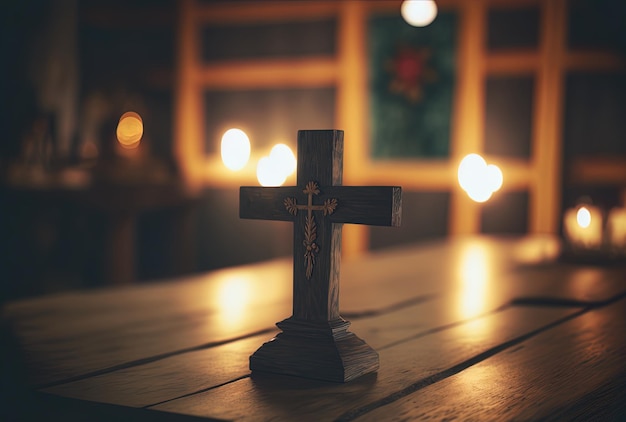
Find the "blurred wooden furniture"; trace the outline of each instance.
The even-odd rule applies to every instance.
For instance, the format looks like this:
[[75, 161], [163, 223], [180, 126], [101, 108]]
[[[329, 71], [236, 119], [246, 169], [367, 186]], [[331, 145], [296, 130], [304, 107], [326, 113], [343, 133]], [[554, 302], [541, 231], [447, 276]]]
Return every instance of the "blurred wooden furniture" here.
[[608, 186], [613, 187], [620, 192], [621, 206], [626, 206], [626, 158], [620, 157], [608, 157], [592, 157], [574, 160], [568, 175], [570, 185], [581, 186]]
[[16, 412], [21, 419], [108, 420], [305, 420], [478, 419], [497, 420], [520, 419], [618, 419], [626, 417], [626, 272], [624, 266], [596, 267], [558, 262], [559, 241], [550, 237], [504, 238], [479, 237], [404, 247], [343, 262], [340, 301], [341, 314], [352, 321], [351, 329], [380, 353], [380, 372], [343, 385], [278, 375], [250, 376], [247, 359], [276, 329], [273, 324], [291, 314], [292, 267], [289, 259], [227, 269], [166, 283], [88, 292], [76, 292], [6, 304], [1, 317], [14, 347], [5, 347], [4, 362], [12, 361], [5, 372], [2, 412]]
[[[159, 237], [173, 245], [162, 258], [165, 275], [188, 273], [194, 269], [194, 249], [193, 245], [194, 213], [198, 196], [185, 190], [180, 184], [175, 182], [149, 185], [139, 184], [85, 183], [76, 185], [50, 180], [44, 184], [7, 184], [0, 187], [0, 196], [11, 206], [6, 208], [3, 214], [10, 224], [20, 227], [37, 226], [42, 220], [54, 226], [55, 231], [70, 230], [58, 221], [64, 212], [72, 213], [67, 218], [89, 221], [79, 231], [83, 232], [79, 238], [72, 238], [71, 247], [84, 251], [77, 260], [94, 262], [97, 279], [88, 281], [114, 285], [130, 284], [139, 280], [138, 261], [142, 244], [138, 238], [138, 226], [141, 219], [146, 213], [163, 212], [167, 214], [166, 223], [160, 228]], [[32, 249], [28, 254], [33, 262], [28, 266], [38, 266], [43, 258]], [[86, 262], [73, 262], [73, 270], [77, 271], [86, 266]], [[7, 275], [19, 278], [22, 272], [19, 268]], [[24, 230], [23, 234], [12, 234], [37, 237], [37, 233]], [[76, 277], [84, 280], [88, 275], [80, 273]], [[5, 243], [14, 241], [8, 233]], [[40, 268], [43, 275], [51, 268]], [[31, 239], [25, 243], [36, 243], [36, 239]], [[70, 251], [58, 251], [61, 256]], [[51, 249], [64, 247], [54, 244]], [[51, 214], [50, 218], [45, 219], [45, 214]], [[25, 252], [18, 250], [15, 255]], [[47, 280], [39, 280], [42, 284]]]

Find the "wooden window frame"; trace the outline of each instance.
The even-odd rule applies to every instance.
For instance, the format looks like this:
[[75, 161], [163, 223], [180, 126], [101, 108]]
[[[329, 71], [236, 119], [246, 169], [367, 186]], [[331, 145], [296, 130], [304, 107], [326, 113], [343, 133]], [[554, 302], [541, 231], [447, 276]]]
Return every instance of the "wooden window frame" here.
[[[193, 0], [182, 0], [179, 4], [174, 135], [174, 152], [188, 186], [192, 189], [203, 187], [235, 187], [257, 183], [254, 171], [231, 172], [224, 168], [218, 155], [206, 156], [203, 146], [204, 135], [202, 90], [213, 87], [238, 89], [247, 88], [297, 88], [334, 87], [336, 91], [335, 128], [345, 130], [344, 183], [356, 185], [399, 185], [410, 191], [449, 191], [451, 195], [448, 232], [452, 235], [479, 233], [481, 205], [474, 202], [459, 188], [456, 175], [458, 163], [468, 153], [484, 151], [485, 79], [492, 75], [532, 74], [536, 80], [533, 107], [531, 155], [528, 160], [486, 155], [486, 160], [501, 166], [505, 182], [502, 190], [529, 190], [529, 233], [558, 233], [560, 226], [562, 155], [562, 126], [565, 72], [571, 70], [609, 70], [626, 68], [624, 60], [616, 55], [592, 51], [566, 51], [567, 0], [437, 0], [439, 9], [456, 10], [459, 15], [456, 86], [454, 94], [449, 159], [375, 160], [371, 158], [368, 128], [367, 19], [372, 14], [399, 11], [401, 1], [355, 1], [265, 2], [250, 3], [243, 7], [238, 3], [200, 4]], [[317, 57], [257, 60], [203, 64], [200, 55], [200, 27], [214, 22], [253, 23], [337, 17], [337, 51], [335, 57]], [[486, 21], [489, 8], [520, 8], [534, 5], [540, 9], [539, 48], [491, 52], [486, 49]], [[369, 244], [368, 227], [348, 225], [344, 229], [344, 255], [351, 256], [367, 251]]]

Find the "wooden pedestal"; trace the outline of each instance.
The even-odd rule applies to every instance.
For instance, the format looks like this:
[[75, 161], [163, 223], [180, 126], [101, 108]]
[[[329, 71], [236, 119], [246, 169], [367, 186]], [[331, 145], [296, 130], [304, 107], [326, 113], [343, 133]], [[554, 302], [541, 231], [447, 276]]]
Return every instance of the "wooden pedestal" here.
[[379, 366], [379, 360], [378, 353], [354, 334], [346, 331], [351, 323], [342, 319], [324, 323], [314, 323], [293, 318], [289, 318], [276, 324], [283, 331], [274, 338], [260, 347], [250, 358], [250, 370], [255, 371], [268, 372], [336, 382], [346, 382], [371, 372], [375, 372]]

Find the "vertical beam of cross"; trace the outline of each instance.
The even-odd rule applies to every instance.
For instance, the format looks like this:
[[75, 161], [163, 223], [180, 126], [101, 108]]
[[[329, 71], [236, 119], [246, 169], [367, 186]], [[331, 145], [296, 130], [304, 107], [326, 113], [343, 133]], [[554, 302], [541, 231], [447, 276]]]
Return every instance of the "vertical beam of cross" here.
[[317, 183], [312, 181], [307, 183], [303, 193], [307, 194], [308, 198], [307, 205], [298, 205], [296, 198], [287, 197], [284, 201], [285, 206], [290, 213], [295, 216], [299, 210], [307, 210], [304, 233], [305, 237], [302, 245], [306, 248], [305, 253], [306, 275], [307, 279], [311, 279], [314, 263], [315, 265], [316, 256], [319, 251], [319, 247], [316, 241], [317, 237], [317, 226], [312, 211], [323, 211], [324, 216], [332, 214], [337, 205], [337, 200], [334, 198], [325, 200], [323, 205], [313, 205], [313, 195], [318, 195], [320, 192]]
[[343, 223], [350, 223], [389, 226], [399, 226], [401, 213], [401, 188], [380, 186], [366, 187], [342, 187], [343, 131], [333, 130], [298, 131], [298, 153], [297, 186], [276, 188], [242, 187], [240, 191], [240, 218], [294, 221], [293, 318], [316, 323], [342, 320], [339, 314], [339, 275], [341, 248], [341, 233]]

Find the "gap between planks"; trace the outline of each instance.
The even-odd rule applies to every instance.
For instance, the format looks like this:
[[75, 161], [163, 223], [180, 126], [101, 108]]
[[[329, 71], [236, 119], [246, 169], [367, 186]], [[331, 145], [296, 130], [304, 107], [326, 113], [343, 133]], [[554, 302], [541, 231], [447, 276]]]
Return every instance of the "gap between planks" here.
[[[278, 330], [274, 327], [269, 327], [232, 338], [211, 342], [156, 355], [119, 364], [105, 368], [66, 378], [53, 382], [37, 384], [33, 387], [36, 389], [44, 389], [90, 378], [96, 376], [107, 374], [117, 371], [151, 363], [164, 359], [187, 353], [219, 346], [236, 342], [260, 335], [274, 333]], [[416, 296], [387, 306], [375, 309], [369, 309], [362, 311], [348, 312], [344, 315], [347, 319], [354, 320], [378, 316], [403, 309], [434, 299], [436, 295], [432, 294]], [[238, 378], [230, 381], [235, 382]]]
[[[437, 383], [481, 362], [505, 350], [513, 349], [521, 343], [580, 316], [588, 312], [613, 303], [623, 298], [625, 294], [621, 294], [606, 301], [600, 307], [596, 303], [578, 310], [574, 309], [566, 315], [518, 336], [488, 348], [481, 352], [447, 368], [432, 374], [401, 389], [372, 402], [334, 417], [338, 420], [352, 420], [363, 415], [402, 398], [427, 386]], [[506, 309], [521, 308], [527, 308], [528, 306], [509, 304], [494, 310], [493, 315]], [[176, 411], [172, 408], [154, 405], [145, 407], [157, 410]], [[197, 394], [186, 394], [187, 398]], [[198, 414], [193, 411], [190, 413], [182, 412], [186, 414]], [[200, 399], [206, 402], [208, 397]], [[416, 337], [412, 335], [411, 340]], [[459, 323], [450, 326], [463, 324]], [[544, 307], [550, 309], [554, 307]]]
[[417, 391], [434, 384], [459, 373], [464, 370], [537, 335], [577, 317], [594, 308], [585, 308], [581, 310], [552, 322], [530, 332], [500, 344], [458, 364], [432, 375], [417, 381], [410, 385], [383, 398], [361, 407], [345, 413], [335, 420], [339, 421], [351, 421], [380, 407], [387, 405], [403, 398]]
[[[587, 302], [575, 300], [557, 299], [540, 297], [518, 298], [496, 309], [462, 320], [436, 327], [396, 341], [389, 343], [377, 348], [379, 350], [391, 347], [404, 342], [451, 328], [486, 316], [492, 313], [500, 312], [510, 306], [533, 306], [594, 307], [604, 306], [626, 296], [626, 291], [619, 295], [603, 301]], [[39, 384], [33, 388], [38, 389], [43, 389], [89, 378], [133, 367], [147, 364], [178, 355], [231, 343], [264, 334], [269, 334], [276, 331], [276, 327], [269, 327], [240, 336], [190, 347], [131, 361], [94, 371], [52, 382]], [[377, 309], [370, 309], [363, 311], [348, 312], [343, 315], [348, 319], [353, 320], [378, 316], [416, 305], [434, 299], [436, 295], [431, 294], [418, 296]], [[240, 378], [230, 381], [234, 382]]]
[[54, 382], [37, 385], [34, 388], [39, 390], [57, 386], [98, 376], [103, 375], [117, 371], [147, 364], [155, 362], [164, 359], [187, 353], [232, 343], [238, 341], [264, 334], [269, 334], [275, 332], [276, 328], [267, 328], [255, 332], [228, 339], [204, 344], [157, 355], [132, 361], [95, 371], [67, 378]]
[[473, 364], [475, 359], [491, 349], [551, 324], [565, 316], [579, 311], [548, 308], [540, 312], [522, 307], [510, 307], [505, 310], [506, 317], [497, 312], [485, 318], [485, 324], [492, 327], [489, 331], [476, 332], [477, 336], [467, 335], [473, 323], [433, 334], [426, 340], [410, 340], [401, 345], [381, 351], [381, 369], [376, 376], [363, 378], [360, 382], [341, 384], [317, 382], [283, 376], [273, 376], [263, 377], [259, 374], [211, 391], [153, 407], [151, 409], [192, 415], [230, 419], [253, 419], [261, 414], [264, 419], [279, 418], [297, 414], [303, 420], [333, 420], [352, 410], [367, 406], [415, 383], [415, 374], [422, 374], [422, 378], [435, 377], [440, 373], [463, 364]]
[[[596, 304], [592, 304], [580, 311], [541, 327], [523, 335], [493, 347], [452, 367], [431, 375], [401, 390], [368, 405], [354, 411], [369, 412], [380, 406], [390, 403], [429, 385], [438, 382], [490, 357], [529, 338], [596, 307]], [[70, 382], [133, 367], [147, 364], [171, 357], [207, 348], [229, 344], [252, 337], [276, 331], [276, 328], [268, 328], [254, 333], [227, 340], [211, 343], [136, 361], [77, 377], [65, 382]], [[377, 350], [383, 350], [415, 339], [442, 331], [480, 319], [492, 314], [496, 314], [512, 307], [525, 307], [526, 304], [516, 304], [514, 300], [505, 305], [473, 317], [433, 327], [410, 336], [375, 346]], [[356, 320], [383, 315], [411, 307], [432, 300], [436, 295], [424, 295], [414, 297], [385, 307], [354, 313], [345, 313], [346, 317]], [[166, 403], [212, 390], [251, 377], [248, 373], [217, 384], [171, 398], [140, 407], [149, 408]], [[626, 295], [622, 293], [611, 300], [602, 302], [606, 304], [611, 303]], [[352, 413], [344, 415], [350, 418]], [[355, 418], [365, 413], [358, 413]], [[540, 303], [534, 306], [541, 306], [544, 304]], [[64, 384], [59, 382], [52, 385]]]
[[[590, 311], [604, 307], [619, 301], [626, 297], [626, 291], [610, 299], [597, 303], [593, 303], [574, 313], [563, 317], [553, 322], [510, 340], [500, 345], [491, 348], [469, 359], [443, 371], [420, 380], [411, 385], [389, 395], [366, 406], [361, 407], [345, 413], [335, 420], [339, 421], [350, 421], [381, 407], [387, 405], [403, 398], [419, 390], [448, 378], [501, 352], [519, 344], [548, 330], [556, 327], [580, 316]], [[576, 306], [569, 303], [577, 303], [573, 301], [548, 301], [542, 300], [533, 302], [531, 299], [524, 301], [513, 301], [512, 306], [522, 306], [526, 305], [535, 306]]]
[[[247, 366], [247, 357], [261, 344], [270, 338], [266, 335], [260, 335], [210, 348], [193, 351], [158, 361], [148, 362], [141, 366], [130, 367], [104, 374], [48, 388], [44, 392], [86, 400], [102, 401], [134, 407], [152, 406], [195, 394], [199, 394], [249, 376], [250, 372]], [[397, 341], [407, 329], [420, 333], [430, 333], [433, 327], [450, 327], [470, 322], [478, 318], [484, 317], [490, 313], [494, 314], [502, 309], [492, 311], [473, 318], [464, 318], [459, 322], [456, 315], [437, 311], [444, 308], [441, 302], [447, 302], [446, 297], [428, 301], [417, 298], [399, 303], [382, 315], [372, 315], [380, 312], [366, 312], [369, 316], [354, 320], [353, 332], [365, 339], [377, 350]], [[187, 379], [188, 383], [173, 375], [177, 372], [181, 374], [191, 369], [189, 362], [194, 362], [197, 368], [204, 368], [206, 364], [217, 365], [221, 369], [210, 372], [207, 380]], [[153, 377], [156, 381], [148, 392], [145, 388], [144, 381]], [[222, 361], [222, 355], [238, 362]], [[408, 325], [398, 325], [397, 321], [406, 321]], [[167, 382], [163, 383], [165, 373], [169, 377]], [[419, 319], [413, 320], [416, 315], [422, 315]], [[134, 390], [137, 394], [129, 396]], [[389, 326], [397, 328], [389, 330]], [[219, 355], [211, 357], [215, 352]]]
[[579, 316], [491, 358], [439, 383], [363, 414], [357, 419], [365, 421], [392, 420], [487, 419], [542, 420], [623, 420], [626, 415], [626, 403], [623, 399], [626, 386], [626, 366], [623, 359], [626, 348], [626, 342], [622, 335], [626, 322], [626, 302], [622, 299], [606, 306], [593, 308]]

